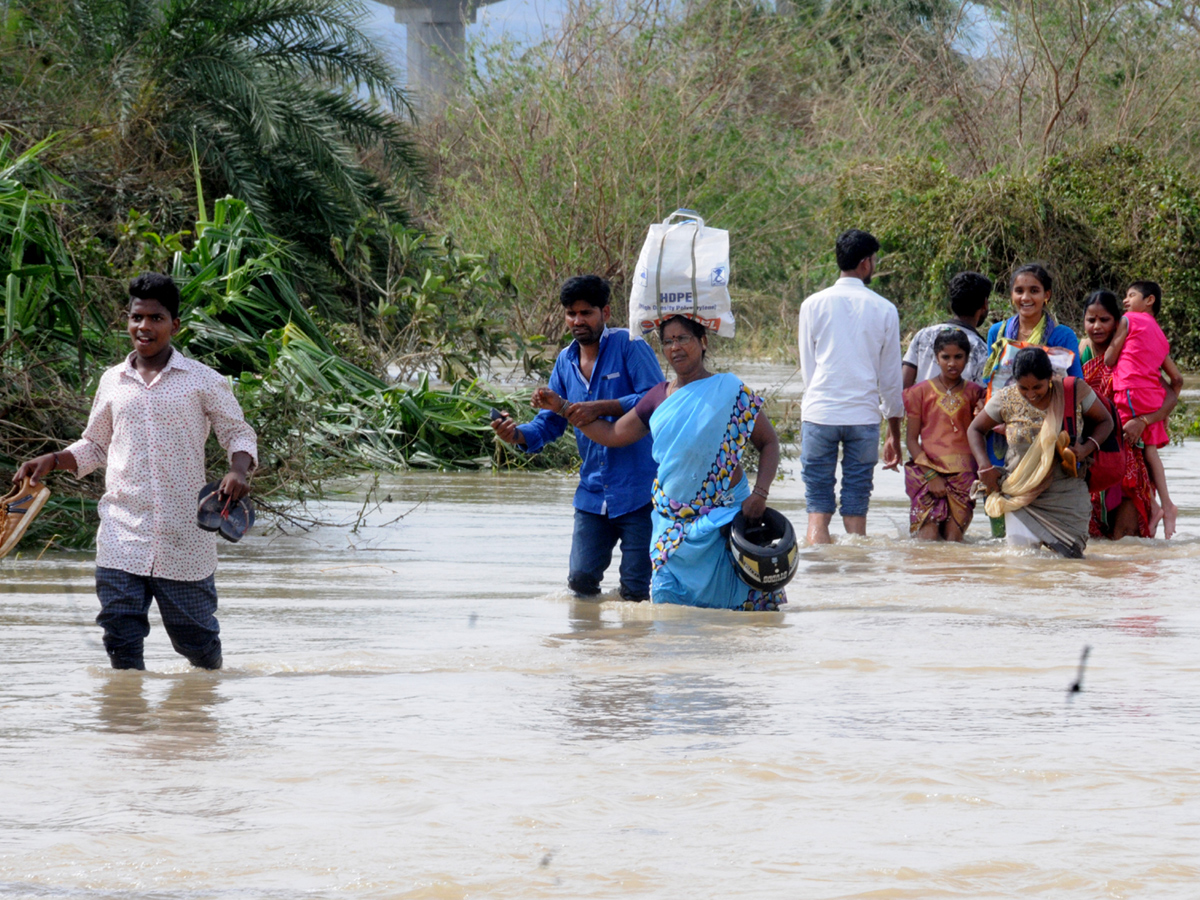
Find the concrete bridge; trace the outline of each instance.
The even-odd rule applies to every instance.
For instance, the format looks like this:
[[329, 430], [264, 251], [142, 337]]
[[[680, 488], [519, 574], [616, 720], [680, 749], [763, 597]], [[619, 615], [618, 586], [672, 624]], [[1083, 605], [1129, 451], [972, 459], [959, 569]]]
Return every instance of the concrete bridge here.
[[448, 96], [463, 68], [465, 53], [465, 26], [476, 22], [477, 8], [499, 0], [378, 0], [384, 5], [393, 8], [396, 22], [407, 27], [407, 71], [408, 87], [421, 105], [438, 104]]

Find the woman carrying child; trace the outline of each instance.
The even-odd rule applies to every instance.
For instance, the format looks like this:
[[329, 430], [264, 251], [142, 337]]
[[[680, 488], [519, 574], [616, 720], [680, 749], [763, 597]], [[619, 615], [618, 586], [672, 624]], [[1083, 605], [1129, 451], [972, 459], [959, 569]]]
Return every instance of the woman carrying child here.
[[982, 386], [964, 380], [962, 376], [970, 358], [971, 344], [966, 334], [960, 330], [948, 328], [936, 334], [933, 344], [934, 357], [941, 373], [904, 391], [904, 401], [907, 418], [907, 445], [911, 460], [905, 465], [905, 487], [911, 500], [910, 531], [917, 539], [961, 541], [972, 517], [975, 503], [969, 492], [976, 479], [977, 466], [967, 439], [967, 432], [983, 394]]
[[[1105, 491], [1092, 493], [1093, 511], [1089, 530], [1092, 536], [1118, 540], [1126, 536], [1153, 537], [1151, 522], [1161, 518], [1154, 491], [1153, 481], [1147, 468], [1142, 448], [1128, 442], [1125, 449], [1126, 468], [1121, 484]], [[1081, 345], [1081, 357], [1085, 380], [1097, 394], [1110, 400], [1114, 399], [1113, 376], [1114, 370], [1106, 364], [1104, 356], [1123, 317], [1121, 303], [1113, 292], [1099, 290], [1089, 295], [1085, 301], [1084, 328], [1088, 339]], [[1179, 385], [1173, 384], [1160, 407], [1143, 418], [1152, 424], [1166, 420], [1178, 400]], [[1127, 425], [1127, 431], [1134, 432], [1141, 424]]]
[[[1083, 469], [1075, 464], [1087, 459], [1111, 434], [1114, 424], [1107, 410], [1084, 381], [1075, 384], [1075, 422], [1089, 421], [1093, 431], [1086, 439], [1081, 427], [1073, 447], [1064, 429], [1065, 391], [1062, 378], [1054, 373], [1048, 354], [1040, 347], [1028, 347], [1017, 352], [1013, 366], [1016, 382], [995, 393], [970, 426], [967, 433], [973, 455], [979, 465], [978, 475], [988, 492], [985, 508], [990, 518], [1004, 517], [1009, 545], [1024, 546], [1044, 544], [1065, 557], [1082, 558], [1089, 534], [1091, 501]], [[1000, 423], [1006, 426], [1007, 448], [1003, 467], [990, 463], [985, 437]], [[1064, 451], [1071, 449], [1072, 465], [1064, 465]]]
[[1155, 282], [1141, 281], [1131, 284], [1124, 299], [1125, 314], [1119, 322], [1104, 355], [1105, 364], [1111, 368], [1114, 398], [1128, 444], [1142, 447], [1146, 464], [1157, 489], [1161, 507], [1151, 518], [1149, 525], [1151, 536], [1155, 533], [1160, 519], [1164, 525], [1164, 536], [1169, 539], [1174, 535], [1178, 510], [1169, 497], [1165, 475], [1158, 448], [1169, 444], [1169, 439], [1164, 416], [1151, 421], [1150, 415], [1163, 407], [1167, 393], [1159, 372], [1165, 370], [1174, 392], [1177, 396], [1183, 385], [1181, 373], [1169, 356], [1170, 344], [1155, 318], [1161, 299], [1161, 289]]

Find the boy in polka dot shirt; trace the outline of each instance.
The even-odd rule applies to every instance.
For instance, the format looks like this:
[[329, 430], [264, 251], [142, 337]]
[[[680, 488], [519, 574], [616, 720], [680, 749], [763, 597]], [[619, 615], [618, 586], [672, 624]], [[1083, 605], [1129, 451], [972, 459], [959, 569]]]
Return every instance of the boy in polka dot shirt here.
[[222, 664], [215, 584], [216, 536], [197, 527], [198, 494], [205, 483], [205, 444], [211, 428], [228, 455], [230, 469], [221, 482], [220, 493], [236, 502], [249, 493], [249, 474], [257, 464], [257, 441], [225, 378], [211, 368], [184, 356], [170, 341], [180, 328], [180, 294], [171, 277], [148, 273], [131, 281], [127, 325], [134, 349], [124, 361], [102, 374], [87, 426], [80, 440], [63, 450], [29, 460], [20, 467], [13, 481], [28, 477], [35, 483], [54, 469], [72, 470], [79, 478], [102, 466], [106, 467], [105, 492], [99, 504], [100, 524], [97, 536], [96, 580], [101, 609], [96, 621], [104, 628], [104, 644], [114, 669], [144, 669], [143, 642], [149, 631], [148, 613], [151, 599], [156, 600], [173, 647], [196, 667], [219, 669]]

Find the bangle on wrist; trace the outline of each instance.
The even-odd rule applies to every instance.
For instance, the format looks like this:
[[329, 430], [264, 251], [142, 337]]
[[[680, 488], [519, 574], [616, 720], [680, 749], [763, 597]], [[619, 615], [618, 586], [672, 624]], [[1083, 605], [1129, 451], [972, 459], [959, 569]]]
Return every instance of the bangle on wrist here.
[[53, 456], [53, 467], [51, 471], [57, 470], [59, 467], [59, 460], [58, 453], [54, 451]]
[[769, 491], [760, 487], [756, 484], [752, 489], [751, 493], [759, 496], [764, 499], [768, 499]]
[[994, 465], [990, 465], [986, 467], [978, 470], [977, 474], [982, 474], [986, 472], [995, 470], [997, 467]]
[[1095, 446], [1096, 452], [1100, 452], [1101, 448], [1099, 443], [1093, 436], [1089, 436], [1086, 440], [1092, 442]]
[[571, 404], [563, 397], [563, 402], [561, 408], [560, 406], [559, 415], [565, 418], [568, 409]]

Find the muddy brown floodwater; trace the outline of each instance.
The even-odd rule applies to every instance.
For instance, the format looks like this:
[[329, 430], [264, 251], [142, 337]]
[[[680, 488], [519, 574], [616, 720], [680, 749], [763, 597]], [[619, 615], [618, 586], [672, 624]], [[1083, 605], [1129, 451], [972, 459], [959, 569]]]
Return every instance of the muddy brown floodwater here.
[[[238, 546], [223, 546], [219, 582], [226, 671], [194, 672], [173, 653], [154, 613], [145, 674], [108, 671], [96, 626], [90, 555], [58, 554], [0, 562], [0, 897], [175, 900], [202, 898], [828, 898], [1195, 897], [1200, 876], [1200, 611], [1200, 445], [1189, 443], [1162, 454], [1183, 515], [1176, 540], [1093, 543], [1083, 562], [1006, 549], [977, 519], [965, 547], [910, 543], [901, 476], [878, 470], [868, 538], [805, 551], [786, 612], [753, 614], [574, 600], [564, 590], [574, 480], [554, 475], [414, 474], [394, 479], [364, 526], [282, 534], [262, 529]], [[794, 459], [771, 501], [797, 522], [804, 518]], [[323, 515], [353, 522], [361, 496], [324, 504]], [[1083, 645], [1093, 646], [1081, 694], [1067, 694]]]

